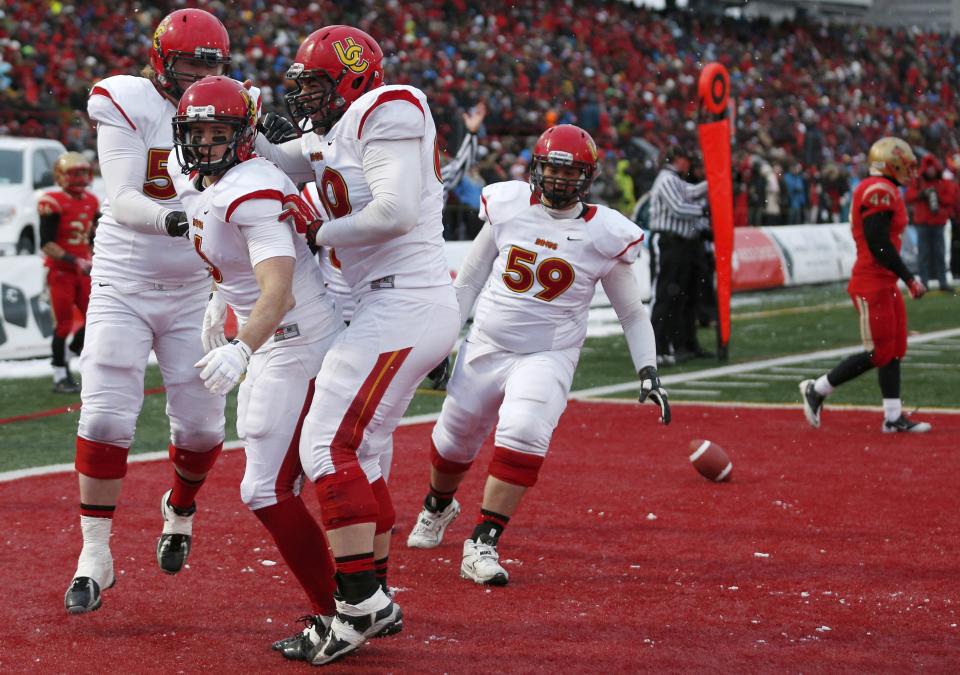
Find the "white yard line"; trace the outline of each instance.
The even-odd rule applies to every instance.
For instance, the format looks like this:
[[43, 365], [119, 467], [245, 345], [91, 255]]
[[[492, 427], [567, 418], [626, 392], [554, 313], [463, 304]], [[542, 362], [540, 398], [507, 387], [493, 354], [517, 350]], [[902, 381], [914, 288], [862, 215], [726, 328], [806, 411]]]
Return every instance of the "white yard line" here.
[[[717, 377], [758, 371], [821, 359], [837, 358], [859, 351], [860, 345], [767, 359], [747, 363], [735, 364], [694, 372], [662, 376], [661, 381], [665, 385], [706, 380]], [[570, 400], [588, 400], [605, 396], [639, 389], [640, 381], [631, 381], [618, 384], [589, 388], [570, 393]], [[10, 471], [0, 473], [0, 483], [16, 480], [22, 478], [74, 471], [72, 462]], [[951, 338], [960, 337], [960, 328], [938, 331], [910, 337], [908, 341], [912, 345]], [[767, 404], [728, 402], [704, 402], [701, 404], [728, 407], [758, 407], [792, 409], [797, 404]], [[168, 457], [167, 451], [134, 454], [129, 457], [129, 462], [143, 462], [160, 460]], [[432, 422], [440, 416], [438, 412], [402, 418], [400, 426]], [[720, 395], [716, 390], [686, 390], [685, 393], [707, 396]], [[241, 441], [225, 441], [224, 450], [232, 450], [242, 447]], [[837, 406], [847, 409], [873, 410], [877, 408], [868, 406]], [[637, 403], [628, 399], [623, 401], [600, 399], [604, 402], [632, 404]], [[931, 412], [960, 413], [955, 410], [940, 410], [924, 408]]]

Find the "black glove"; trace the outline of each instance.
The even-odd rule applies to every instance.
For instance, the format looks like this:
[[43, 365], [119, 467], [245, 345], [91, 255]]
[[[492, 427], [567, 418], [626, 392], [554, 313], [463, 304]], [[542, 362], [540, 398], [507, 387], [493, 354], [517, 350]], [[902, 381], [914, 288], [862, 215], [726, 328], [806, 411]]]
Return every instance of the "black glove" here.
[[280, 144], [298, 138], [299, 134], [297, 128], [288, 120], [283, 116], [273, 113], [266, 113], [257, 124], [257, 128], [271, 144]]
[[665, 425], [669, 425], [671, 418], [671, 411], [668, 399], [668, 394], [662, 387], [655, 367], [650, 366], [642, 368], [639, 372], [639, 377], [641, 381], [641, 387], [639, 397], [639, 402], [643, 403], [648, 399], [659, 406], [661, 411], [661, 420]]
[[189, 227], [186, 214], [181, 211], [171, 211], [165, 218], [164, 226], [167, 234], [172, 237], [188, 237]]
[[700, 238], [704, 241], [711, 242], [714, 240], [714, 236], [712, 228], [706, 228], [699, 231]]
[[428, 373], [427, 378], [431, 384], [431, 388], [435, 390], [445, 390], [450, 377], [450, 357], [447, 356], [432, 370]]

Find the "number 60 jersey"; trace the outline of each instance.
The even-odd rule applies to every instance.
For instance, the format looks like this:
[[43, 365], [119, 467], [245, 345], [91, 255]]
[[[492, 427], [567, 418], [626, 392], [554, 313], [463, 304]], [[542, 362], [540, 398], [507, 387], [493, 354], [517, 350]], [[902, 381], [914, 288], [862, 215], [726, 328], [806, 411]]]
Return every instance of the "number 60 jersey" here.
[[514, 353], [530, 353], [581, 346], [586, 336], [589, 307], [598, 281], [608, 274], [617, 262], [631, 263], [636, 260], [644, 234], [633, 222], [607, 206], [578, 204], [579, 217], [555, 219], [531, 192], [528, 182], [509, 181], [489, 185], [482, 190], [480, 218], [490, 224], [499, 254], [477, 302], [472, 331], [468, 339], [486, 343]]

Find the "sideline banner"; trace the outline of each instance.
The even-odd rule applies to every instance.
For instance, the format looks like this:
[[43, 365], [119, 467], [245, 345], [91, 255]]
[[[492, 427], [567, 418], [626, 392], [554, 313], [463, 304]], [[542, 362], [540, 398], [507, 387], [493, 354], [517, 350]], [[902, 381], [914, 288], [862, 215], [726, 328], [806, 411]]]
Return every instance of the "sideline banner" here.
[[741, 227], [735, 229], [735, 234], [732, 261], [732, 290], [736, 292], [743, 291], [775, 288], [784, 286], [787, 277], [785, 260], [775, 241], [764, 228]]
[[783, 256], [787, 274], [785, 285], [791, 286], [848, 279], [856, 256], [856, 252], [849, 224], [833, 224], [831, 225], [806, 225], [766, 227], [762, 230], [774, 239]]
[[41, 255], [24, 256], [0, 256], [0, 299], [2, 306], [0, 313], [0, 359], [41, 357], [50, 354], [50, 341], [53, 331], [53, 321], [46, 288], [46, 271]]

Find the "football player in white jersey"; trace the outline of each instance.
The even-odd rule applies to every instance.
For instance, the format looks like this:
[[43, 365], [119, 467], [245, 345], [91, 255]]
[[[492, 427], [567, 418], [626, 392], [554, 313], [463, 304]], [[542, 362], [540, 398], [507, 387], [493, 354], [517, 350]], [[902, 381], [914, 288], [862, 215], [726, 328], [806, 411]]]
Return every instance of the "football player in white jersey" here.
[[163, 529], [157, 545], [157, 561], [162, 570], [173, 575], [182, 569], [190, 549], [195, 496], [220, 452], [224, 435], [224, 398], [205, 389], [194, 364], [203, 354], [199, 335], [209, 287], [209, 273], [185, 237], [188, 225], [165, 167], [172, 144], [171, 121], [184, 88], [194, 80], [220, 72], [229, 60], [229, 37], [217, 17], [197, 8], [174, 11], [160, 22], [153, 36], [150, 64], [141, 77], [121, 75], [106, 78], [93, 86], [88, 103], [89, 117], [97, 123], [98, 155], [107, 195], [99, 222], [92, 271], [92, 291], [87, 315], [85, 348], [81, 358], [82, 402], [76, 446], [76, 468], [79, 474], [82, 547], [75, 575], [65, 595], [65, 607], [72, 615], [96, 610], [101, 604], [101, 592], [115, 581], [109, 542], [112, 522], [143, 397], [144, 374], [151, 348], [156, 354], [166, 391], [171, 431], [169, 450], [174, 466], [173, 486], [161, 499]]
[[490, 464], [478, 521], [472, 535], [464, 542], [461, 575], [479, 584], [506, 585], [509, 575], [499, 563], [497, 548], [500, 535], [527, 490], [535, 484], [553, 433], [564, 409], [586, 332], [589, 306], [600, 281], [622, 324], [632, 360], [642, 382], [640, 401], [650, 399], [660, 406], [663, 423], [670, 423], [670, 405], [657, 377], [654, 333], [631, 267], [644, 235], [634, 223], [614, 210], [584, 202], [597, 169], [597, 150], [589, 133], [573, 125], [560, 125], [543, 132], [533, 151], [530, 182], [507, 181], [483, 188], [480, 215], [484, 223], [454, 283], [464, 318], [477, 300], [473, 326], [458, 354], [442, 410], [432, 434], [430, 487], [420, 516], [408, 539], [408, 547], [435, 548], [461, 507], [453, 496], [491, 429], [496, 424], [494, 455]]
[[326, 531], [336, 560], [339, 594], [337, 614], [326, 635], [314, 634], [308, 660], [317, 665], [329, 663], [358, 648], [368, 638], [400, 620], [400, 609], [378, 584], [374, 561], [386, 562], [394, 511], [380, 470], [378, 453], [385, 437], [392, 434], [421, 380], [449, 354], [459, 330], [459, 311], [449, 276], [442, 238], [442, 187], [434, 123], [424, 93], [410, 86], [383, 86], [382, 51], [370, 35], [349, 26], [329, 26], [312, 33], [301, 45], [287, 75], [298, 87], [286, 97], [295, 124], [305, 132], [302, 138], [276, 146], [258, 141], [257, 152], [276, 163], [297, 182], [316, 181], [324, 208], [333, 218], [321, 225], [300, 198], [286, 199], [291, 217], [297, 219], [316, 245], [333, 249], [357, 307], [350, 324], [331, 346], [318, 375], [315, 396], [305, 422], [301, 443], [301, 459], [307, 476], [316, 483]]
[[[245, 445], [246, 461], [240, 497], [264, 525], [312, 604], [311, 620], [320, 617], [329, 624], [334, 614], [334, 570], [324, 534], [298, 494], [302, 471], [299, 456], [300, 427], [314, 393], [314, 378], [330, 345], [343, 325], [331, 299], [326, 295], [318, 268], [304, 239], [280, 219], [283, 196], [298, 193], [295, 184], [271, 162], [253, 155], [257, 116], [256, 104], [241, 83], [226, 77], [208, 77], [191, 85], [181, 98], [173, 124], [177, 161], [170, 164], [170, 175], [190, 223], [190, 236], [197, 253], [209, 267], [215, 283], [214, 295], [234, 310], [240, 327], [237, 338], [228, 342], [221, 332], [208, 331], [203, 340], [210, 350], [196, 365], [208, 390], [224, 395], [244, 378], [238, 394], [237, 433]], [[285, 655], [300, 659], [301, 638], [277, 645]]]

